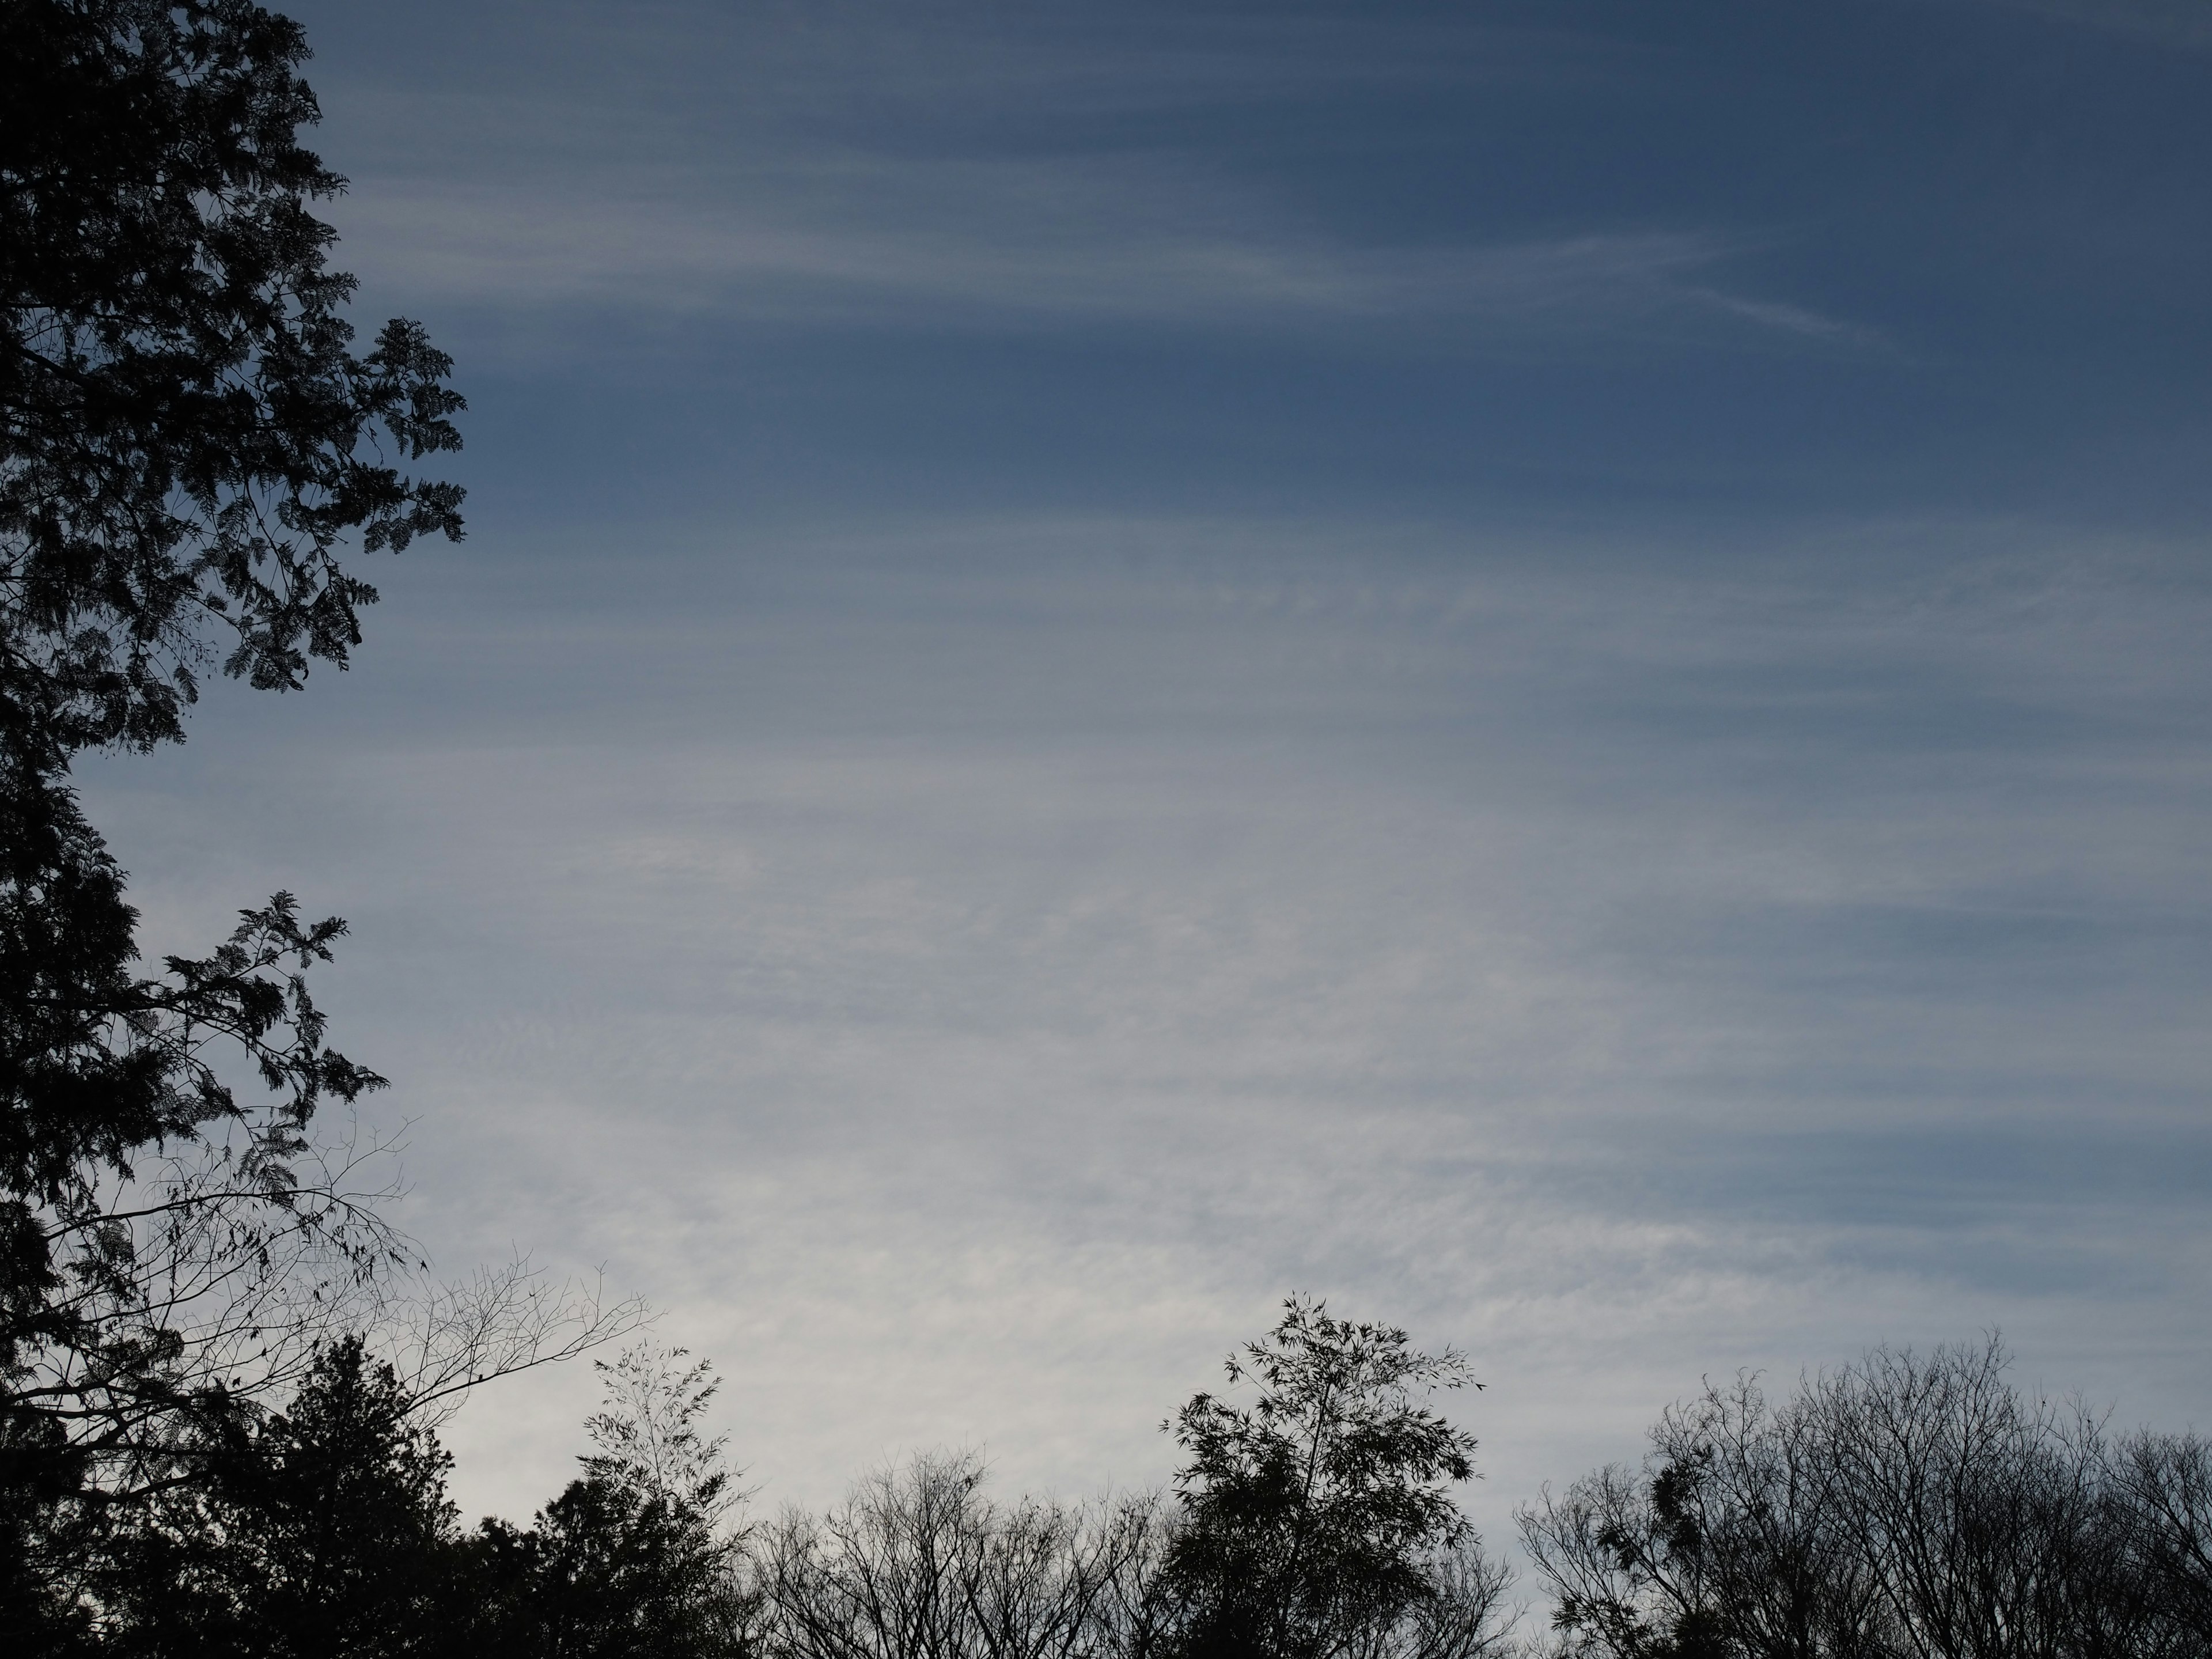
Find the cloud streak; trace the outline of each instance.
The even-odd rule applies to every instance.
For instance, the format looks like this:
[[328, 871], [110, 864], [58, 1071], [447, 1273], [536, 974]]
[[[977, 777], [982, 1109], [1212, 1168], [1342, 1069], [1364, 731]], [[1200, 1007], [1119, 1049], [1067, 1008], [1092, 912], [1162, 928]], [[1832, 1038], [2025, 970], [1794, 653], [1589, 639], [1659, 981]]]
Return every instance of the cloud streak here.
[[1742, 241], [1686, 232], [1588, 233], [1473, 247], [1358, 248], [1264, 226], [1251, 210], [1101, 169], [1006, 162], [901, 164], [866, 161], [704, 186], [519, 196], [513, 189], [398, 191], [368, 183], [339, 212], [350, 263], [380, 289], [440, 302], [519, 312], [585, 310], [604, 318], [775, 325], [1009, 329], [1134, 324], [1270, 332], [1414, 327], [1422, 349], [1686, 332], [1858, 347], [1879, 344], [1876, 332], [1802, 307], [1732, 292], [1719, 284]]

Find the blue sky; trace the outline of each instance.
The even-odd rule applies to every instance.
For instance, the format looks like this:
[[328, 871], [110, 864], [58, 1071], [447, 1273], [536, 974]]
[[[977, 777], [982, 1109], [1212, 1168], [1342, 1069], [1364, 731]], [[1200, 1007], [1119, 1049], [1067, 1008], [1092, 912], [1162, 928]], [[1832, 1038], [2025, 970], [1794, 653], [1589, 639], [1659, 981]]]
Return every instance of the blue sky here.
[[[379, 1111], [411, 1121], [407, 1222], [453, 1271], [519, 1247], [644, 1294], [728, 1376], [723, 1424], [767, 1500], [823, 1498], [877, 1458], [937, 1443], [985, 1445], [1010, 1487], [1156, 1480], [1171, 1461], [1156, 1425], [1294, 1289], [1469, 1349], [1490, 1389], [1465, 1406], [1489, 1475], [1470, 1501], [1495, 1534], [1514, 1500], [1635, 1449], [1643, 1424], [1702, 1375], [1834, 1364], [1869, 1344], [2008, 1334], [2026, 1380], [2172, 1426], [2208, 1421], [2212, 681], [2207, 567], [2212, 32], [2196, 6], [1916, 3], [1843, 6], [306, 5], [327, 159], [354, 182], [333, 212], [365, 320], [416, 315], [459, 361], [471, 535], [390, 561], [358, 665], [286, 699], [211, 693], [183, 750], [86, 774], [159, 949], [187, 948], [279, 884], [356, 928], [325, 994], [343, 1045], [397, 1080]], [[592, 1379], [579, 1368], [473, 1404], [453, 1425], [465, 1505], [524, 1511], [564, 1479]]]

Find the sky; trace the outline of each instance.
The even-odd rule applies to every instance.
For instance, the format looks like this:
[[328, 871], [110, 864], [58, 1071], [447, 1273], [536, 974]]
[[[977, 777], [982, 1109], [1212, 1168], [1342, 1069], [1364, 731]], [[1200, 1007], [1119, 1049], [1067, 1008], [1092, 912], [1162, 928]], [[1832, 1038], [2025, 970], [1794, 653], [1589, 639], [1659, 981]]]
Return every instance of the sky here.
[[[2195, 4], [910, 4], [301, 3], [359, 320], [416, 316], [458, 361], [470, 535], [362, 562], [384, 592], [353, 666], [284, 697], [214, 687], [180, 749], [87, 764], [87, 804], [131, 873], [149, 951], [196, 950], [277, 886], [353, 927], [319, 994], [338, 1046], [395, 1080], [370, 1113], [407, 1143], [403, 1221], [449, 1274], [515, 1254], [640, 1297], [726, 1380], [714, 1414], [762, 1506], [827, 1501], [867, 1468], [933, 1446], [982, 1450], [1005, 1493], [1158, 1483], [1175, 1462], [1159, 1425], [1295, 1291], [1467, 1352], [1486, 1389], [1449, 1404], [1483, 1445], [1467, 1505], [1495, 1542], [1538, 1487], [1639, 1453], [1644, 1425], [1702, 1378], [1763, 1368], [1777, 1389], [1870, 1346], [2006, 1337], [2024, 1388], [2083, 1393], [2125, 1424], [2212, 1427], [2212, 653], [2211, 23]], [[448, 1425], [463, 1510], [526, 1516], [569, 1476], [596, 1381], [580, 1364], [488, 1389]]]

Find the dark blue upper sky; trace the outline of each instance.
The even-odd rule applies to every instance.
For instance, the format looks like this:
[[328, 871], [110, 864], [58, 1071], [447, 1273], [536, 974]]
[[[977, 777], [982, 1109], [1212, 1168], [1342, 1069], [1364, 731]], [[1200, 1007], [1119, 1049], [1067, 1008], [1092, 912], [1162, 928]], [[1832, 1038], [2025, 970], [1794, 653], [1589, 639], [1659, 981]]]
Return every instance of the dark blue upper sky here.
[[[332, 156], [378, 198], [474, 191], [500, 200], [501, 250], [472, 267], [418, 226], [414, 252], [452, 262], [434, 292], [394, 270], [390, 299], [437, 313], [456, 344], [503, 341], [509, 362], [474, 364], [483, 485], [568, 515], [721, 492], [755, 512], [841, 499], [960, 509], [1044, 501], [1212, 509], [1748, 512], [2029, 510], [2172, 527], [2202, 511], [2212, 102], [2190, 15], [1911, 2], [1844, 6], [1192, 7], [394, 7], [307, 14], [320, 48]], [[513, 261], [566, 258], [590, 268], [510, 291]], [[363, 242], [359, 263], [380, 271], [398, 253]], [[577, 459], [621, 456], [620, 484]]]

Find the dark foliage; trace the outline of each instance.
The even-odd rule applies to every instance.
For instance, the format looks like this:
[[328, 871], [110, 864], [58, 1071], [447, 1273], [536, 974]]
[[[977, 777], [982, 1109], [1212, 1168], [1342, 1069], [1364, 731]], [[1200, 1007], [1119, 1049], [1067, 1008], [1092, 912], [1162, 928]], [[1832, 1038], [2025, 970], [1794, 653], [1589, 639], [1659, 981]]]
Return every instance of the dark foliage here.
[[1940, 1350], [1926, 1358], [1879, 1349], [1861, 1364], [1812, 1381], [1778, 1408], [1747, 1378], [1668, 1412], [1652, 1432], [1653, 1451], [1643, 1472], [1607, 1468], [1523, 1513], [1524, 1542], [1557, 1595], [1557, 1626], [1571, 1652], [1628, 1659], [2167, 1659], [2212, 1653], [2212, 1481], [2205, 1443], [2189, 1437], [2138, 1436], [2114, 1448], [2092, 1417], [2024, 1398], [2003, 1379], [2004, 1353], [1994, 1341], [1979, 1349]]
[[2173, 1623], [2204, 1651], [2212, 1651], [2212, 1443], [2197, 1435], [2160, 1435], [2145, 1431], [2128, 1437], [2116, 1449], [2109, 1466], [2115, 1504], [2130, 1524], [2132, 1561], [2148, 1593], [2156, 1598]]
[[742, 1650], [748, 1601], [737, 1582], [741, 1539], [721, 1524], [738, 1498], [721, 1462], [721, 1442], [702, 1437], [696, 1424], [718, 1388], [706, 1364], [681, 1367], [684, 1354], [638, 1347], [599, 1367], [608, 1383], [609, 1405], [586, 1425], [599, 1449], [585, 1459], [585, 1474], [542, 1510], [529, 1530], [489, 1520], [466, 1548], [471, 1648], [485, 1656], [575, 1656], [577, 1659], [705, 1659]]
[[78, 1650], [138, 1659], [415, 1659], [565, 1656], [575, 1659], [702, 1659], [744, 1651], [749, 1601], [739, 1579], [743, 1536], [722, 1524], [733, 1499], [717, 1443], [701, 1439], [693, 1424], [714, 1390], [707, 1371], [641, 1348], [609, 1368], [611, 1406], [588, 1425], [601, 1446], [583, 1473], [525, 1529], [493, 1520], [463, 1535], [445, 1492], [449, 1461], [400, 1376], [353, 1336], [325, 1346], [283, 1413], [220, 1425], [204, 1449], [198, 1476], [108, 1516], [79, 1559], [77, 1618], [47, 1621]]
[[64, 747], [173, 739], [210, 631], [228, 640], [222, 666], [261, 688], [296, 686], [313, 657], [343, 665], [374, 589], [337, 562], [339, 538], [356, 531], [366, 549], [400, 549], [418, 533], [460, 534], [457, 487], [408, 478], [394, 463], [459, 447], [446, 359], [412, 322], [392, 321], [362, 357], [341, 313], [356, 283], [325, 264], [334, 234], [308, 207], [343, 185], [296, 137], [319, 111], [298, 67], [308, 52], [297, 24], [240, 0], [9, 0], [0, 6], [0, 687]]
[[727, 1544], [701, 1527], [700, 1517], [665, 1495], [648, 1495], [616, 1482], [589, 1477], [573, 1482], [526, 1531], [491, 1520], [471, 1544], [471, 1575], [479, 1586], [470, 1612], [477, 1651], [489, 1656], [589, 1656], [589, 1659], [701, 1659], [738, 1651], [742, 1613]]
[[228, 1425], [206, 1459], [206, 1479], [170, 1488], [131, 1519], [110, 1547], [93, 1589], [106, 1620], [108, 1652], [158, 1659], [252, 1656], [283, 1659], [429, 1654], [443, 1650], [441, 1609], [453, 1574], [453, 1511], [444, 1493], [450, 1460], [410, 1412], [410, 1402], [391, 1367], [370, 1359], [358, 1337], [324, 1348], [286, 1412], [249, 1429]]
[[1402, 1329], [1334, 1319], [1321, 1304], [1293, 1297], [1274, 1332], [1227, 1360], [1230, 1381], [1255, 1389], [1256, 1402], [1245, 1407], [1201, 1394], [1169, 1426], [1190, 1461], [1176, 1476], [1185, 1517], [1169, 1559], [1169, 1576], [1188, 1606], [1190, 1651], [1306, 1659], [1344, 1652], [1434, 1594], [1431, 1561], [1458, 1541], [1466, 1527], [1449, 1489], [1473, 1477], [1474, 1438], [1445, 1422], [1417, 1398], [1471, 1381], [1459, 1355], [1427, 1356], [1412, 1350]]
[[[394, 1242], [309, 1145], [307, 1125], [325, 1098], [350, 1102], [382, 1081], [329, 1048], [303, 975], [343, 930], [337, 921], [305, 925], [288, 894], [244, 916], [232, 937], [205, 958], [170, 957], [156, 979], [136, 973], [135, 918], [112, 860], [81, 814], [51, 746], [0, 704], [0, 1524], [18, 1592], [66, 1580], [50, 1557], [76, 1552], [76, 1534], [103, 1525], [93, 1510], [161, 1490], [234, 1417], [242, 1395], [292, 1382], [345, 1298], [331, 1291], [372, 1276]], [[269, 1094], [243, 1101], [216, 1067], [243, 1057]]]
[[[204, 661], [264, 688], [298, 685], [313, 658], [343, 665], [374, 589], [339, 565], [340, 539], [395, 550], [427, 531], [459, 535], [458, 488], [404, 477], [398, 464], [458, 446], [446, 360], [410, 322], [393, 321], [360, 357], [341, 312], [355, 284], [325, 262], [333, 234], [308, 208], [343, 185], [296, 137], [317, 117], [296, 24], [239, 0], [0, 0], [0, 1469], [13, 1565], [51, 1545], [64, 1498], [94, 1508], [161, 1491], [199, 1450], [236, 1430], [239, 1393], [285, 1389], [330, 1331], [332, 1288], [374, 1271], [392, 1239], [334, 1180], [306, 1127], [325, 1098], [350, 1101], [380, 1080], [330, 1049], [303, 976], [343, 929], [336, 920], [308, 925], [281, 893], [204, 958], [168, 957], [160, 976], [142, 975], [122, 877], [67, 786], [70, 758], [87, 745], [174, 740]], [[270, 1097], [242, 1102], [220, 1069], [242, 1060]]]

